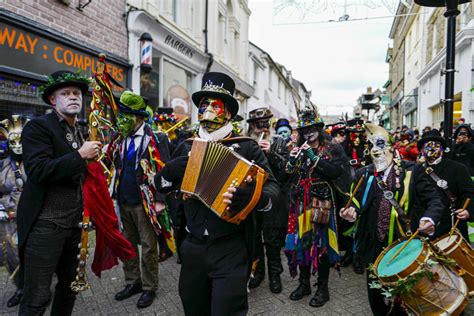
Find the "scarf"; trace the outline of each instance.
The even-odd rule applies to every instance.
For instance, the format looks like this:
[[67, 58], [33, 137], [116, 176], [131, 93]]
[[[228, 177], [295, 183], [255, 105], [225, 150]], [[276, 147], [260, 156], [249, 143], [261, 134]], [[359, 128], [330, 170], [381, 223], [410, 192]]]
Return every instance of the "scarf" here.
[[198, 134], [200, 138], [210, 141], [216, 141], [224, 139], [227, 136], [233, 131], [233, 126], [231, 122], [228, 122], [227, 124], [220, 128], [210, 133], [201, 126], [199, 128]]

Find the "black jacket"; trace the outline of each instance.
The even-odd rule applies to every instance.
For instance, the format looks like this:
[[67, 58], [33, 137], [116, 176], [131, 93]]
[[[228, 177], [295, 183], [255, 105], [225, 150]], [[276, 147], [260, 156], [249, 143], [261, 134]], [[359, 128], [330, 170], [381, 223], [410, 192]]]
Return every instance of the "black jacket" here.
[[[404, 192], [407, 191], [407, 203], [408, 217], [411, 221], [411, 230], [415, 231], [419, 224], [420, 217], [430, 217], [435, 223], [439, 223], [444, 209], [444, 205], [434, 187], [430, 184], [426, 174], [414, 172], [414, 163], [406, 161], [401, 161], [400, 183], [400, 188], [393, 191], [394, 195], [398, 197], [398, 202], [402, 197]], [[369, 262], [373, 262], [378, 254], [376, 251], [377, 238], [376, 233], [378, 218], [378, 209], [379, 205], [375, 202], [383, 193], [377, 185], [377, 179], [369, 180], [374, 174], [375, 169], [373, 164], [357, 170], [355, 184], [364, 175], [365, 177], [362, 184], [358, 190], [355, 197], [360, 205], [353, 204], [352, 206], [356, 207], [360, 216], [355, 239], [357, 251], [361, 253]], [[402, 235], [395, 226], [395, 232], [394, 241]], [[410, 175], [408, 188], [405, 188], [404, 181]], [[370, 187], [367, 187], [370, 180]]]
[[[170, 144], [168, 138], [165, 134], [161, 133], [154, 134], [149, 126], [145, 124], [144, 130], [144, 134], [141, 149], [142, 150], [136, 154], [139, 156], [138, 161], [143, 159], [148, 160], [150, 159], [150, 153], [147, 147], [151, 146], [150, 140], [154, 137], [157, 141], [156, 145], [160, 154], [160, 159], [164, 164], [170, 160]], [[122, 165], [122, 154], [119, 152], [124, 139], [120, 137], [115, 140], [117, 142], [116, 147], [113, 151], [111, 159], [114, 161], [114, 165], [117, 169], [117, 173], [114, 179], [114, 191], [112, 194], [112, 198], [118, 199], [119, 192], [118, 191], [118, 181], [120, 181]], [[140, 186], [144, 182], [143, 170], [140, 164], [138, 164], [138, 168], [136, 174], [137, 184]], [[157, 193], [155, 197], [155, 201], [166, 202], [166, 196], [161, 193]]]
[[66, 131], [61, 125], [57, 114], [53, 112], [31, 120], [24, 128], [22, 134], [23, 158], [26, 173], [28, 178], [26, 182], [19, 202], [17, 214], [18, 234], [18, 240], [20, 251], [24, 244], [32, 227], [36, 220], [42, 208], [44, 196], [49, 189], [55, 186], [77, 186], [81, 178], [86, 173], [86, 161], [82, 159], [78, 151], [69, 144], [66, 138]]
[[[448, 159], [444, 159], [437, 165], [431, 166], [438, 177], [446, 181], [448, 185], [448, 190], [457, 197], [455, 205], [455, 209], [459, 209], [463, 206], [465, 199], [470, 197], [471, 201], [467, 209], [470, 214], [470, 220], [474, 220], [474, 182], [472, 182], [466, 167], [459, 163]], [[437, 227], [433, 238], [436, 238], [444, 234], [449, 232], [452, 226], [451, 212], [449, 208], [450, 202], [448, 197], [444, 190], [438, 186], [434, 180], [429, 175], [428, 178], [433, 187], [437, 188], [438, 194], [444, 204], [444, 210], [440, 219], [440, 223]], [[469, 241], [466, 221], [460, 221], [457, 227], [458, 227], [465, 238]], [[416, 168], [417, 169], [416, 173], [424, 173], [426, 169], [421, 165], [417, 165]]]
[[[247, 220], [238, 225], [227, 222], [221, 219], [203, 203], [197, 199], [189, 198], [183, 201], [187, 227], [191, 234], [199, 238], [203, 237], [205, 227], [207, 229], [211, 239], [217, 238], [231, 234], [245, 231], [245, 224], [249, 222], [253, 217], [249, 216]], [[270, 168], [266, 157], [255, 141], [247, 139], [236, 142], [234, 150], [249, 161], [253, 161], [268, 172], [269, 176], [263, 187], [262, 195], [270, 198], [272, 202], [277, 201], [279, 192], [278, 184], [273, 175]], [[160, 172], [155, 176], [155, 182], [159, 191], [164, 193], [179, 189], [181, 183], [173, 183], [172, 186], [166, 187], [161, 186], [163, 182]], [[192, 143], [188, 141], [184, 142], [174, 151], [172, 159], [188, 155], [190, 151]], [[229, 147], [234, 143], [231, 141], [224, 144]], [[168, 164], [162, 171], [169, 167]]]

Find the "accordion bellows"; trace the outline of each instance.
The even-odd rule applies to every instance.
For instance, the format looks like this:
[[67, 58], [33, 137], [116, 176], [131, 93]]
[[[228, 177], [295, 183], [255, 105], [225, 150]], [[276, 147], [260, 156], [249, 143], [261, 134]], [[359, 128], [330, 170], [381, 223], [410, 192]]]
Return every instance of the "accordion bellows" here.
[[[196, 137], [193, 142], [187, 166], [181, 187], [181, 192], [185, 193], [201, 201], [222, 219], [231, 223], [238, 224], [247, 217], [249, 213], [253, 210], [260, 199], [263, 185], [268, 176], [265, 170], [236, 153], [230, 148], [220, 143], [207, 141]], [[250, 175], [256, 183], [254, 192], [247, 205], [241, 210], [227, 210], [228, 204], [224, 202], [223, 194], [227, 191], [230, 186], [237, 187], [248, 184], [244, 180]]]

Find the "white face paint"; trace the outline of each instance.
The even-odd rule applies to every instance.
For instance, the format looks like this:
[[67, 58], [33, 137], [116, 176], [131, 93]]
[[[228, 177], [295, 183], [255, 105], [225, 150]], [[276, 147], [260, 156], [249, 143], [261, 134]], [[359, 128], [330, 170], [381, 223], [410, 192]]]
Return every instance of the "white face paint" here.
[[303, 132], [303, 136], [305, 140], [309, 143], [313, 143], [314, 142], [318, 139], [319, 133], [316, 129], [310, 129], [307, 131]]
[[370, 152], [371, 157], [377, 172], [381, 172], [385, 170], [389, 167], [392, 162], [393, 158], [393, 154], [389, 145], [386, 139], [381, 137], [368, 138], [372, 145]]
[[51, 95], [50, 100], [51, 103], [59, 113], [65, 116], [74, 116], [80, 113], [82, 109], [82, 92], [79, 88], [74, 86], [71, 86], [58, 89]]

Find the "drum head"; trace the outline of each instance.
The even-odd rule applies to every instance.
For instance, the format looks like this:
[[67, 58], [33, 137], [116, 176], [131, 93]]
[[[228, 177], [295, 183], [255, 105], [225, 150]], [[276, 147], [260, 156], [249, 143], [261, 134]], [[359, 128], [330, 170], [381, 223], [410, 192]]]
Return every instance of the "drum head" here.
[[382, 277], [391, 276], [399, 273], [404, 270], [412, 264], [419, 256], [423, 249], [423, 245], [421, 240], [417, 239], [410, 240], [410, 242], [397, 257], [390, 262], [390, 264], [387, 264], [402, 246], [407, 242], [406, 240], [401, 242], [389, 250], [383, 257], [379, 263], [377, 269], [377, 274]]
[[455, 234], [454, 233], [451, 237], [447, 236], [438, 240], [436, 243], [436, 246], [441, 250], [445, 250], [449, 248], [458, 241], [458, 239], [459, 235]]

